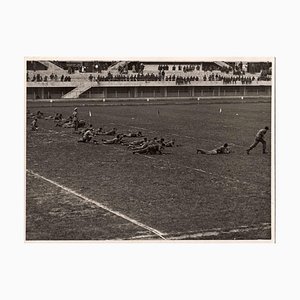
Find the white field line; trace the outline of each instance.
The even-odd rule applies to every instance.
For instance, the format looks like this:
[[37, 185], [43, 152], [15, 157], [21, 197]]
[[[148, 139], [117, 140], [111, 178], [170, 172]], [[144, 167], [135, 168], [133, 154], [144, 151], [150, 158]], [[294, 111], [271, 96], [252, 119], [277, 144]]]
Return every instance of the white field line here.
[[67, 192], [67, 193], [72, 194], [84, 200], [89, 203], [91, 203], [101, 208], [102, 209], [107, 211], [134, 224], [158, 236], [162, 239], [166, 239], [164, 237], [165, 234], [153, 228], [142, 223], [123, 214], [117, 211], [113, 210], [106, 206], [98, 202], [78, 193], [77, 192], [58, 183], [32, 171], [27, 169], [26, 171], [30, 174], [36, 177], [44, 180], [62, 189]]
[[154, 234], [136, 236], [129, 238], [129, 240], [148, 239], [152, 237], [158, 236], [164, 240], [172, 240], [193, 239], [212, 236], [217, 236], [221, 234], [242, 233], [252, 231], [262, 230], [266, 230], [271, 228], [271, 224], [267, 223], [263, 223], [259, 226], [254, 227], [242, 226], [238, 228], [227, 230], [219, 228], [211, 229], [206, 231], [202, 231], [197, 233], [187, 233], [183, 234], [179, 233], [174, 236], [174, 234], [167, 236], [163, 233], [153, 228], [135, 220], [123, 214], [113, 210], [104, 205], [99, 203], [68, 188], [32, 171], [27, 169], [26, 171], [30, 174], [36, 177], [44, 180], [64, 190], [70, 194], [72, 194], [78, 197], [103, 209], [136, 225]]
[[[256, 226], [249, 226], [245, 225], [232, 229], [212, 228], [207, 230], [203, 230], [199, 232], [189, 232], [185, 233], [181, 232], [171, 234], [167, 234], [165, 237], [166, 240], [170, 240], [195, 239], [205, 237], [216, 236], [229, 234], [236, 233], [244, 233], [254, 231], [263, 230], [267, 230], [271, 229], [271, 224], [269, 223], [262, 223]], [[140, 234], [142, 235], [137, 235], [130, 238], [128, 239], [133, 240], [150, 239], [156, 236], [149, 234], [150, 235], [146, 235]]]
[[151, 239], [155, 237], [155, 236], [150, 234], [148, 235], [140, 235], [134, 236], [129, 238], [129, 240], [140, 240], [147, 239], [147, 240]]
[[241, 226], [239, 228], [227, 230], [218, 228], [219, 229], [211, 229], [207, 231], [198, 232], [198, 233], [185, 234], [173, 236], [167, 236], [166, 239], [174, 240], [191, 239], [201, 238], [202, 237], [217, 236], [221, 234], [222, 234], [243, 233], [253, 231], [263, 230], [267, 230], [271, 229], [271, 224], [267, 223], [263, 223], [255, 227]]

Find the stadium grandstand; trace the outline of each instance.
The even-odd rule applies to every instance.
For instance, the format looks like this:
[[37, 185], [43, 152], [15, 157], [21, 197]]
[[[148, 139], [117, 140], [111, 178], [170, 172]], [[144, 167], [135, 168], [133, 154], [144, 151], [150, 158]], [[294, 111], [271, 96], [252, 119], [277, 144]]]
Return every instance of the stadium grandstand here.
[[216, 97], [239, 97], [243, 96], [252, 97], [260, 96], [265, 97], [271, 97], [271, 84], [272, 66], [271, 62], [236, 62], [214, 61], [209, 62], [165, 61], [63, 61], [38, 60], [26, 60], [27, 100], [59, 99], [76, 99], [80, 98], [97, 99], [114, 99], [173, 98]]

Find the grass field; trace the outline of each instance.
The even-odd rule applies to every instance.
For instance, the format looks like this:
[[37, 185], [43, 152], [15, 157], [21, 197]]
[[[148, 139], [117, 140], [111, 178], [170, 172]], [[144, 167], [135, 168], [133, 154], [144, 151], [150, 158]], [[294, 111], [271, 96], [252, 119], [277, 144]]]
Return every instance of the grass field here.
[[[266, 138], [268, 155], [262, 155], [262, 146], [258, 145], [248, 156], [244, 150], [251, 144], [258, 129], [271, 125], [271, 103], [239, 103], [180, 105], [106, 106], [82, 106], [82, 102], [77, 102], [80, 118], [88, 120], [88, 110], [92, 112], [91, 123], [96, 127], [111, 128], [116, 126], [119, 132], [125, 132], [141, 130], [147, 137], [163, 137], [167, 139], [175, 138], [179, 147], [167, 148], [162, 155], [135, 155], [123, 145], [97, 145], [77, 143], [79, 136], [70, 129], [54, 127], [54, 121], [38, 120], [39, 130], [34, 132], [27, 126], [27, 149], [26, 232], [26, 240], [152, 240], [172, 239], [176, 240], [219, 239], [225, 240], [240, 239], [271, 239], [271, 135], [268, 131]], [[52, 115], [58, 111], [67, 116], [71, 114], [74, 106], [59, 106], [47, 104], [34, 105], [27, 103], [28, 108], [32, 111], [40, 110], [46, 115]], [[195, 154], [198, 147], [210, 150], [226, 142], [234, 144], [231, 155], [212, 156]]]

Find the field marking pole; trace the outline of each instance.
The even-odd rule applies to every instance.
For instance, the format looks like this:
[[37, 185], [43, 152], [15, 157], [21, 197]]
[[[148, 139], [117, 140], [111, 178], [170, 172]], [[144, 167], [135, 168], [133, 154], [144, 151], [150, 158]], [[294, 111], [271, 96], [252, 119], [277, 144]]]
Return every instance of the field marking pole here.
[[40, 179], [42, 179], [60, 188], [68, 193], [72, 194], [84, 200], [89, 203], [91, 203], [113, 214], [130, 222], [146, 230], [151, 232], [159, 237], [164, 240], [166, 239], [164, 236], [165, 234], [151, 227], [131, 218], [117, 211], [115, 211], [104, 205], [98, 202], [80, 194], [75, 191], [60, 184], [37, 173], [36, 173], [31, 170], [26, 169], [27, 172], [32, 175]]

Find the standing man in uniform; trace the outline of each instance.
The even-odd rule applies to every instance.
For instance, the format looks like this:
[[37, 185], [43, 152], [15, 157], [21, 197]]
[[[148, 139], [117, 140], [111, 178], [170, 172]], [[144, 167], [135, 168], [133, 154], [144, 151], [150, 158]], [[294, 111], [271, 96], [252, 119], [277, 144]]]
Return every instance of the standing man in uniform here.
[[79, 122], [78, 115], [77, 107], [75, 107], [72, 115], [72, 120], [74, 125], [75, 131], [77, 131], [79, 126]]
[[266, 154], [266, 141], [264, 140], [264, 136], [267, 132], [269, 129], [269, 127], [267, 125], [264, 129], [260, 129], [257, 133], [255, 137], [254, 143], [246, 150], [246, 151], [249, 156], [250, 151], [258, 145], [258, 143], [262, 143], [263, 147], [263, 154]]

